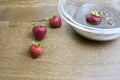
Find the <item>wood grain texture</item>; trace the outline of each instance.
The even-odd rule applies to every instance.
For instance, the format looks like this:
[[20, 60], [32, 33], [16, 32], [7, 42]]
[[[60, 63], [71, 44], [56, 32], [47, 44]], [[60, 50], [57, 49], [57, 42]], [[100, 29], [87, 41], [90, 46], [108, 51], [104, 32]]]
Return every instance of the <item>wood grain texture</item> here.
[[62, 28], [55, 29], [48, 27], [48, 31], [47, 35], [44, 40], [40, 41], [39, 42], [43, 44], [45, 49], [45, 51], [44, 55], [36, 59], [32, 59], [29, 54], [28, 50], [30, 45], [33, 40], [35, 40], [31, 30], [32, 30], [32, 24], [34, 23], [39, 24], [42, 22], [36, 21], [41, 19], [50, 17], [53, 14], [58, 13], [57, 10], [57, 0], [4, 0], [0, 0], [0, 80], [120, 80], [120, 39], [114, 40], [115, 41], [103, 42], [97, 42], [88, 40], [84, 38], [79, 35], [72, 29], [70, 25], [63, 21], [63, 23]]

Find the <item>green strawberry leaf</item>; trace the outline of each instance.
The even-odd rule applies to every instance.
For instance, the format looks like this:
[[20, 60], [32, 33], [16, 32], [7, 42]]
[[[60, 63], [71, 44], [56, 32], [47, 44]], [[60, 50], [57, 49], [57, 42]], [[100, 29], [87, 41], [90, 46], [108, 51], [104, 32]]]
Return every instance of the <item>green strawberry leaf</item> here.
[[39, 43], [38, 46], [43, 47], [43, 45]]
[[43, 47], [43, 45], [34, 41], [32, 41], [32, 44], [36, 46]]
[[47, 27], [46, 22], [42, 22], [41, 26], [46, 27], [46, 25]]
[[34, 27], [38, 25], [34, 24], [33, 24]]
[[96, 10], [95, 10], [91, 12], [92, 14], [93, 15], [97, 17], [100, 17], [102, 15]]
[[92, 10], [92, 15], [96, 15], [97, 14], [93, 11]]
[[39, 45], [34, 41], [32, 41], [32, 44], [36, 46]]

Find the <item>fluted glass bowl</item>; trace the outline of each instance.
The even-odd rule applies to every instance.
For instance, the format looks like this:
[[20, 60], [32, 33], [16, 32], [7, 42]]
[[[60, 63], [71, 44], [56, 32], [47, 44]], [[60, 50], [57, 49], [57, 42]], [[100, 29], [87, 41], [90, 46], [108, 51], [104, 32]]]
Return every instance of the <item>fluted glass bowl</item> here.
[[[102, 41], [106, 41], [115, 39], [120, 37], [120, 1], [118, 0], [100, 0], [102, 1], [98, 0], [59, 0], [59, 2], [58, 9], [59, 13], [63, 19], [73, 27], [73, 29], [81, 35], [89, 39], [93, 40]], [[97, 25], [95, 25], [87, 23], [86, 19], [86, 15], [90, 13], [90, 12], [94, 10], [98, 10], [97, 11], [101, 12], [102, 16], [102, 20], [101, 24]]]

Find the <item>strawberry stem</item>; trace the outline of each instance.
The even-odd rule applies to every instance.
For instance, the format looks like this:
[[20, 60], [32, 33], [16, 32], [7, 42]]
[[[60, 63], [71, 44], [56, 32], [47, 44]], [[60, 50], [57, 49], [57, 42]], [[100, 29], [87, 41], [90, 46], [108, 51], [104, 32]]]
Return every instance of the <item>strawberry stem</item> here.
[[46, 27], [46, 25], [47, 27], [46, 22], [42, 22], [41, 25], [41, 26]]
[[91, 12], [92, 14], [93, 15], [97, 17], [100, 17], [102, 15], [96, 10], [95, 10]]
[[36, 46], [39, 45], [34, 41], [32, 41], [32, 44]]
[[38, 46], [43, 47], [43, 45], [39, 43]]
[[33, 24], [34, 27], [38, 25], [34, 24]]
[[32, 41], [32, 45], [43, 47], [43, 45], [34, 41]]

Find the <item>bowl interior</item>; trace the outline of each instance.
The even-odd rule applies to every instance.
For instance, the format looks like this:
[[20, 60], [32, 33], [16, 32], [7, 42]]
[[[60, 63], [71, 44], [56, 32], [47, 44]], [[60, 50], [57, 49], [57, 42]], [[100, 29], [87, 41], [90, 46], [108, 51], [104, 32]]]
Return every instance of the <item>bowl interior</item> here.
[[[97, 3], [89, 2], [75, 2], [71, 0], [67, 1], [65, 1], [64, 5], [63, 3], [63, 7], [64, 11], [63, 9], [63, 14], [66, 14], [64, 15], [75, 23], [79, 25], [83, 25], [87, 27], [87, 28], [96, 29], [107, 29], [120, 28], [120, 18], [119, 14], [120, 16], [120, 11], [116, 9], [116, 7], [114, 5], [110, 4]], [[87, 23], [86, 19], [86, 15], [91, 13], [93, 10], [96, 10], [100, 12], [102, 16], [102, 20], [101, 24], [97, 25], [92, 25], [88, 23]]]

